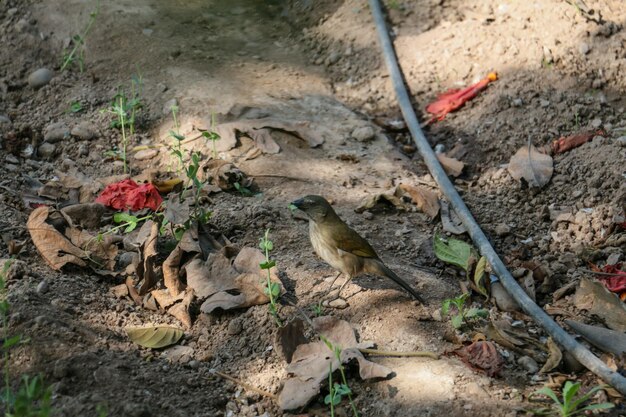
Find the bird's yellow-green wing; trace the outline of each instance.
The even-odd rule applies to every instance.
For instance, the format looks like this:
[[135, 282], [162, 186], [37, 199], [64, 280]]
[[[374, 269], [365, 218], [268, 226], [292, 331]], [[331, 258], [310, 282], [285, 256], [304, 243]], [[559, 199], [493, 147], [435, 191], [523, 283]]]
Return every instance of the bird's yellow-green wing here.
[[355, 231], [343, 223], [342, 227], [335, 227], [335, 230], [333, 234], [333, 239], [335, 242], [338, 249], [351, 253], [357, 256], [368, 258], [379, 258], [370, 244]]

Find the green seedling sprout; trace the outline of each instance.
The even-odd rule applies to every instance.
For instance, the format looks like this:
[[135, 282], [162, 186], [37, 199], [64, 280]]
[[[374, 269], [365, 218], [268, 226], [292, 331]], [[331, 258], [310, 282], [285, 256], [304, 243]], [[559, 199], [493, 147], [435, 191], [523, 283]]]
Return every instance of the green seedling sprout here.
[[277, 300], [281, 292], [281, 285], [271, 280], [271, 268], [275, 266], [277, 263], [269, 258], [269, 252], [273, 250], [273, 242], [269, 238], [270, 229], [266, 229], [264, 236], [260, 240], [259, 246], [264, 253], [265, 257], [265, 261], [260, 264], [260, 268], [267, 271], [267, 277], [266, 286], [264, 289], [264, 293], [269, 297], [270, 301], [269, 310], [275, 321], [278, 326], [281, 327], [282, 323], [278, 315], [278, 309]]
[[217, 159], [216, 141], [221, 139], [220, 135], [216, 132], [215, 128], [216, 124], [216, 118], [215, 113], [211, 113], [211, 126], [209, 131], [202, 131], [202, 135], [205, 139], [205, 146], [209, 139], [212, 141], [212, 147], [213, 159]]
[[553, 390], [546, 386], [539, 390], [535, 391], [532, 395], [542, 395], [546, 396], [552, 400], [553, 404], [551, 408], [547, 408], [531, 411], [534, 415], [569, 417], [582, 414], [588, 411], [608, 409], [613, 408], [614, 404], [608, 402], [588, 405], [583, 407], [582, 405], [592, 397], [596, 392], [607, 387], [604, 386], [595, 386], [584, 395], [576, 396], [581, 387], [581, 382], [574, 383], [570, 381], [566, 381], [562, 389], [562, 402]]
[[72, 37], [73, 49], [68, 53], [64, 53], [60, 70], [61, 72], [68, 68], [72, 63], [77, 62], [81, 73], [85, 70], [84, 69], [85, 38], [87, 36], [96, 20], [99, 11], [100, 3], [97, 1], [95, 10], [90, 13], [88, 22], [81, 34], [77, 34]]
[[487, 317], [489, 312], [485, 309], [481, 309], [475, 308], [465, 309], [465, 302], [469, 297], [470, 293], [464, 293], [457, 297], [444, 300], [442, 304], [442, 315], [445, 316], [450, 313], [450, 307], [455, 307], [457, 312], [451, 318], [451, 323], [455, 329], [459, 329], [465, 324], [467, 320], [471, 320], [480, 317]]
[[320, 338], [333, 353], [339, 364], [338, 368], [340, 372], [342, 380], [342, 384], [337, 383], [333, 383], [332, 374], [332, 362], [330, 363], [329, 378], [329, 393], [325, 398], [325, 404], [329, 404], [331, 417], [335, 415], [334, 406], [339, 405], [344, 395], [348, 398], [354, 417], [359, 417], [358, 412], [352, 398], [352, 391], [347, 382], [343, 365], [341, 361], [341, 352], [342, 350], [340, 346], [333, 345], [325, 336], [320, 334]]

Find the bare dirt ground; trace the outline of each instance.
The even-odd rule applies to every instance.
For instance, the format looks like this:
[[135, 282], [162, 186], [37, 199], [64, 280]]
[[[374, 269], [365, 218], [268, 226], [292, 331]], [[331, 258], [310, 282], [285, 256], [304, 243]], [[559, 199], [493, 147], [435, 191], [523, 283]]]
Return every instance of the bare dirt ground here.
[[[400, 184], [433, 184], [405, 128], [389, 122], [400, 118], [366, 1], [170, 1], [146, 0], [103, 2], [85, 45], [84, 73], [75, 66], [60, 72], [62, 50], [86, 23], [96, 3], [82, 0], [6, 1], [0, 2], [0, 200], [1, 258], [9, 258], [9, 241], [26, 242], [16, 258], [24, 262], [9, 275], [10, 332], [31, 338], [11, 351], [11, 376], [42, 373], [53, 390], [54, 416], [92, 416], [103, 405], [111, 416], [230, 416], [329, 415], [323, 401], [327, 388], [306, 408], [284, 413], [272, 400], [213, 375], [215, 369], [268, 392], [279, 393], [287, 365], [275, 347], [276, 327], [265, 305], [218, 313], [196, 314], [181, 343], [193, 352], [184, 358], [168, 358], [168, 352], [140, 348], [127, 339], [124, 327], [162, 323], [181, 326], [173, 316], [139, 307], [130, 297], [117, 298], [111, 291], [122, 279], [100, 276], [76, 266], [54, 271], [42, 260], [24, 226], [32, 209], [23, 202], [35, 179], [44, 183], [73, 168], [94, 179], [122, 173], [121, 162], [105, 155], [120, 143], [120, 131], [110, 128], [111, 115], [105, 114], [119, 86], [129, 87], [132, 74], [142, 74], [142, 104], [131, 146], [169, 144], [173, 121], [168, 108], [174, 98], [180, 107], [181, 131], [189, 138], [208, 126], [212, 114], [306, 122], [325, 142], [314, 148], [298, 137], [277, 130], [272, 134], [282, 151], [250, 158], [251, 141], [242, 137], [235, 148], [218, 152], [254, 180], [255, 197], [227, 191], [210, 195], [211, 223], [236, 246], [254, 246], [269, 227], [285, 296], [310, 315], [335, 272], [311, 251], [307, 223], [288, 209], [289, 202], [306, 194], [320, 194], [330, 199], [339, 215], [370, 241], [388, 265], [417, 288], [429, 304], [421, 307], [388, 281], [369, 276], [357, 278], [346, 287], [347, 309], [324, 311], [351, 323], [362, 340], [373, 340], [381, 350], [451, 352], [470, 340], [472, 332], [456, 333], [439, 312], [442, 300], [461, 294], [462, 274], [437, 260], [432, 249], [432, 236], [441, 223], [417, 211], [401, 211], [385, 203], [359, 214], [353, 210], [365, 199]], [[586, 1], [593, 14], [585, 13], [565, 1], [428, 0], [387, 2], [398, 58], [419, 115], [425, 120], [424, 106], [445, 89], [468, 85], [497, 70], [500, 79], [461, 110], [424, 129], [432, 145], [441, 145], [466, 164], [455, 185], [511, 270], [542, 266], [550, 279], [536, 284], [539, 305], [552, 304], [554, 318], [583, 317], [569, 295], [555, 303], [552, 292], [587, 275], [588, 261], [603, 265], [609, 259], [623, 261], [626, 240], [616, 224], [624, 222], [626, 139], [626, 7], [621, 0]], [[590, 387], [600, 381], [565, 364], [544, 375], [518, 352], [501, 346], [506, 362], [500, 377], [489, 377], [444, 354], [440, 360], [422, 358], [373, 358], [395, 372], [386, 380], [361, 382], [356, 366], [347, 369], [357, 408], [363, 416], [517, 416], [538, 405], [527, 402], [530, 393], [563, 374]], [[537, 147], [579, 131], [603, 130], [605, 134], [554, 158], [554, 174], [545, 188], [528, 189], [510, 176], [504, 164], [530, 139]], [[472, 300], [490, 310], [493, 318], [509, 320], [545, 345], [547, 334], [522, 314], [502, 312], [477, 295]], [[150, 168], [165, 172], [172, 161], [168, 150], [128, 155], [133, 175]], [[27, 82], [30, 74], [41, 67], [53, 70], [52, 80], [36, 90]], [[60, 123], [73, 133], [50, 140], [50, 126]], [[613, 400], [618, 406], [607, 415], [624, 415], [624, 404], [603, 392], [597, 400]], [[279, 314], [288, 319], [298, 316], [296, 309], [285, 303]], [[208, 158], [212, 150], [198, 141], [191, 145]], [[337, 415], [351, 414], [344, 401]], [[80, 103], [80, 111], [69, 111], [73, 103]]]

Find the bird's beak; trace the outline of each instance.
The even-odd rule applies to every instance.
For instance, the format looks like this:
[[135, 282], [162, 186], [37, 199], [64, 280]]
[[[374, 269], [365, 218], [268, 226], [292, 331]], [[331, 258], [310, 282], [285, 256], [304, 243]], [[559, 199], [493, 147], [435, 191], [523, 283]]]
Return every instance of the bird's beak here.
[[299, 209], [301, 209], [301, 208], [304, 203], [304, 199], [302, 198], [301, 198], [289, 203]]

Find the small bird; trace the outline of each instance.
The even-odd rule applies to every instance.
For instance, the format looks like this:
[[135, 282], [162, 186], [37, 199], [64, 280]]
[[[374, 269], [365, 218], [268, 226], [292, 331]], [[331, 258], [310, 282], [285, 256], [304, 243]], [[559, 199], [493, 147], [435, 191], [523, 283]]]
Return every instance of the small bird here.
[[291, 204], [304, 212], [309, 218], [309, 234], [312, 246], [318, 255], [340, 273], [335, 279], [342, 273], [346, 274], [348, 278], [340, 288], [339, 293], [352, 278], [363, 273], [369, 273], [391, 279], [412, 295], [415, 299], [424, 304], [426, 303], [409, 284], [398, 276], [385, 265], [368, 242], [339, 218], [327, 200], [317, 195], [309, 195], [292, 202]]

